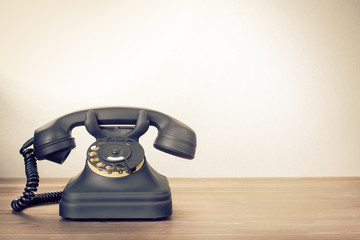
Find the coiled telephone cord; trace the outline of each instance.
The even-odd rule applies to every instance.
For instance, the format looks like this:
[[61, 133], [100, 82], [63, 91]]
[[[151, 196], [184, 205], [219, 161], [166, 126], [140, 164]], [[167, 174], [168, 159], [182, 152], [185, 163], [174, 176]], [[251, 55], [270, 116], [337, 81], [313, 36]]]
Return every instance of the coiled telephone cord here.
[[20, 150], [20, 154], [24, 157], [25, 169], [26, 177], [27, 179], [26, 186], [24, 189], [23, 196], [18, 197], [11, 201], [11, 205], [12, 209], [18, 212], [24, 209], [32, 206], [59, 202], [61, 198], [62, 191], [55, 192], [41, 193], [35, 194], [39, 185], [39, 177], [37, 169], [37, 161], [32, 149], [27, 147], [33, 144], [33, 139], [29, 139]]

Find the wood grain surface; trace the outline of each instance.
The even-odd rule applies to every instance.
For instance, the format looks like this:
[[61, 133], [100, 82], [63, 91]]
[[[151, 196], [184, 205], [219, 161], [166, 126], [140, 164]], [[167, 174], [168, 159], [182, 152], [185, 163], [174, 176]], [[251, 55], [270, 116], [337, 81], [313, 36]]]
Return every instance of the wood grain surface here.
[[[170, 218], [158, 221], [120, 220], [85, 221], [72, 221], [63, 219], [59, 216], [57, 204], [29, 208], [20, 213], [16, 213], [11, 210], [10, 203], [13, 198], [20, 195], [24, 187], [25, 179], [0, 179], [0, 239], [251, 239], [343, 239], [360, 239], [360, 177], [350, 177], [348, 178], [231, 178], [225, 179], [209, 178], [169, 179], [172, 191], [173, 203], [173, 214]], [[67, 183], [68, 179], [41, 179], [39, 192], [54, 191], [62, 190]]]

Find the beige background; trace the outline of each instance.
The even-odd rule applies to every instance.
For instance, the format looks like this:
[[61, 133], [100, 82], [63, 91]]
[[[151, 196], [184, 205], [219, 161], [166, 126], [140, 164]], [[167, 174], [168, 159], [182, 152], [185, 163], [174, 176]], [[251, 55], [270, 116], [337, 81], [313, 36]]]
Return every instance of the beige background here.
[[[172, 177], [325, 176], [359, 176], [360, 169], [360, 1], [119, 1], [0, 1], [0, 46], [1, 160], [0, 177], [24, 177], [23, 161], [17, 151], [24, 141], [31, 137], [36, 128], [61, 115], [84, 108], [102, 106], [137, 106], [159, 110], [180, 120], [192, 127], [198, 134], [197, 156], [194, 161], [183, 160], [155, 150], [151, 145], [157, 133], [154, 128], [141, 139], [149, 161], [159, 172]], [[70, 177], [80, 172], [84, 165], [86, 149], [93, 140], [82, 126], [72, 131], [78, 146], [62, 166], [45, 161], [39, 162], [40, 177]]]

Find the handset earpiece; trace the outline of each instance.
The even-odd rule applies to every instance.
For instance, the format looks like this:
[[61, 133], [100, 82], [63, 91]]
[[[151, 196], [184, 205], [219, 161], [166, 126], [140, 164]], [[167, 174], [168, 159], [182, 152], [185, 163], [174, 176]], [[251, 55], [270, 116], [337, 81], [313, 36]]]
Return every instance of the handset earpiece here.
[[166, 132], [158, 130], [160, 131], [153, 145], [157, 149], [164, 152], [183, 158], [188, 159], [193, 159], [195, 155], [196, 145], [196, 136], [194, 132], [186, 128], [181, 128], [174, 126], [169, 126]]
[[189, 144], [185, 142], [180, 141], [177, 139], [169, 135], [161, 134], [156, 139], [154, 143], [154, 147], [157, 149], [166, 153], [172, 154], [172, 155], [187, 159], [193, 159], [195, 155], [195, 146]]

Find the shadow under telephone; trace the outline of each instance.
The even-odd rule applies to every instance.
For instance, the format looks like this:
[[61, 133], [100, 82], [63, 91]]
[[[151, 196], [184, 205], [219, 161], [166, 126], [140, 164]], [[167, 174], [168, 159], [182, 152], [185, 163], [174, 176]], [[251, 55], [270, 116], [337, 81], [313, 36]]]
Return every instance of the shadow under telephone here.
[[[154, 143], [154, 147], [164, 152], [183, 158], [190, 159], [194, 158], [196, 146], [196, 135], [193, 130], [181, 122], [165, 114], [153, 110], [137, 108], [110, 107], [84, 110], [72, 113], [58, 118], [35, 130], [34, 136], [24, 144], [20, 151], [24, 158], [27, 181], [23, 195], [13, 200], [11, 204], [14, 211], [20, 211], [31, 206], [42, 204], [59, 202], [59, 213], [62, 217], [72, 219], [109, 219], [113, 218], [122, 219], [154, 219], [167, 217], [172, 214], [172, 203], [170, 187], [167, 178], [157, 172], [148, 164], [142, 147], [137, 140], [148, 130], [149, 126], [155, 126], [158, 130], [158, 135]], [[39, 183], [36, 160], [46, 159], [59, 164], [63, 163], [75, 146], [75, 142], [71, 135], [71, 130], [75, 127], [85, 125], [86, 130], [97, 139], [87, 150], [85, 168], [79, 175], [71, 178], [62, 192], [55, 192], [35, 194]], [[33, 149], [29, 147], [33, 144]]]

